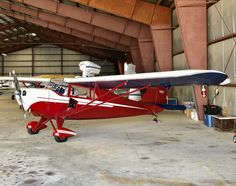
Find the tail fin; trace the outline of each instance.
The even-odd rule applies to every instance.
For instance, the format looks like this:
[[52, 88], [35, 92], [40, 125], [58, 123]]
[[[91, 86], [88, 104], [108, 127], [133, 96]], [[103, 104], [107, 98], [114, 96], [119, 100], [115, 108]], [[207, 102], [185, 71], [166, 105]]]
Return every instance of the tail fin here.
[[159, 87], [150, 87], [146, 89], [145, 90], [142, 96], [142, 100], [140, 100], [144, 103], [149, 104], [166, 104], [167, 102], [167, 88], [162, 86], [157, 86]]

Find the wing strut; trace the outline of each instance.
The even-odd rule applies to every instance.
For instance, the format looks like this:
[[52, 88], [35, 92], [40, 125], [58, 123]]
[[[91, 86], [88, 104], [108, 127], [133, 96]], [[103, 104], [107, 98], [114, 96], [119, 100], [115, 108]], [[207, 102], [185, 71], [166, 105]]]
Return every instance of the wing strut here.
[[[78, 110], [74, 110], [66, 114], [65, 117], [71, 116], [72, 115], [77, 114], [84, 111], [88, 110], [93, 109], [98, 106], [104, 104], [106, 102], [114, 101], [115, 100], [120, 98], [121, 97], [125, 97], [125, 96], [138, 91], [141, 90], [145, 89], [149, 87], [151, 86], [149, 84], [140, 88], [138, 88], [132, 91], [125, 93], [121, 95], [116, 95], [118, 96], [109, 99], [105, 101], [100, 102], [102, 103], [97, 104], [93, 107], [92, 108], [88, 107], [86, 106], [88, 106], [96, 101], [101, 100], [99, 99], [103, 98], [111, 93], [115, 90], [121, 87], [127, 83], [127, 81], [125, 81], [121, 83], [115, 87], [99, 97], [91, 101]], [[95, 87], [95, 89], [96, 87], [98, 91], [99, 89], [99, 88], [96, 82]]]

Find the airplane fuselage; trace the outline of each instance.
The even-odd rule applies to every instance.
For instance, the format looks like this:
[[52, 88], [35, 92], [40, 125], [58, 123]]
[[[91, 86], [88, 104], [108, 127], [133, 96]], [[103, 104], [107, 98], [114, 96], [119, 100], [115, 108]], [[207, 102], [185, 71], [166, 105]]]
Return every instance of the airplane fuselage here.
[[[39, 116], [45, 118], [49, 118], [54, 119], [58, 117], [65, 119], [71, 120], [88, 119], [100, 119], [121, 117], [134, 116], [148, 114], [155, 112], [159, 112], [163, 110], [163, 109], [157, 106], [150, 108], [150, 105], [143, 104], [140, 100], [139, 102], [128, 99], [111, 93], [108, 97], [94, 100], [90, 98], [78, 97], [70, 97], [66, 95], [61, 95], [54, 91], [49, 89], [31, 88], [26, 89], [22, 89], [21, 92], [23, 102], [23, 106], [25, 110], [30, 110], [34, 116]], [[73, 107], [69, 107], [70, 98], [76, 101], [76, 105]], [[108, 101], [112, 99], [114, 101]]]

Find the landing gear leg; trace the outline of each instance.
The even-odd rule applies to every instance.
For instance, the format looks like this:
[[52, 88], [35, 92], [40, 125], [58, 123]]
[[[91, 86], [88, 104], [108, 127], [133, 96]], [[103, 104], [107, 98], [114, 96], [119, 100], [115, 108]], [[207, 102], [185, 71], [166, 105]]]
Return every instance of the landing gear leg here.
[[155, 113], [153, 113], [154, 117], [153, 121], [157, 123], [161, 122], [160, 121], [159, 119], [158, 121], [158, 115]]
[[49, 120], [45, 118], [41, 118], [37, 123], [37, 121], [33, 121], [29, 122], [26, 126], [27, 130], [28, 133], [32, 135], [40, 133], [39, 132], [39, 131], [47, 127], [46, 124], [48, 121]]
[[63, 128], [64, 120], [63, 118], [56, 118], [57, 129], [54, 125], [51, 119], [50, 122], [54, 130], [53, 135], [56, 141], [59, 143], [67, 141], [68, 137], [75, 136], [76, 134], [77, 133], [69, 129], [65, 128]]

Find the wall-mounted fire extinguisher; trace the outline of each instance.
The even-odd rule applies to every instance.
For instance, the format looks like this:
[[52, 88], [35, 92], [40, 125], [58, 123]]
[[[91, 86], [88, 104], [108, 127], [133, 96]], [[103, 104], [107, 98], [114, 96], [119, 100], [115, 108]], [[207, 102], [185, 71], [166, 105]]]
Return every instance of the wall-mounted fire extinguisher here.
[[202, 97], [204, 97], [205, 99], [206, 95], [206, 85], [202, 85], [201, 87], [201, 91]]

